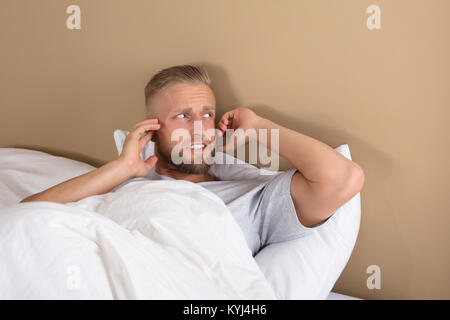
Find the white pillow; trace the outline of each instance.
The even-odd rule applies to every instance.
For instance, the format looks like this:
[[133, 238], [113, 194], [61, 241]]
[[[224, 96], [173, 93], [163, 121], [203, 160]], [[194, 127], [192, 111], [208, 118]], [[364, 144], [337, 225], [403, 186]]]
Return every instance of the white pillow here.
[[[271, 284], [278, 298], [283, 299], [326, 299], [349, 259], [354, 247], [359, 230], [361, 212], [360, 199], [359, 193], [340, 208], [325, 222], [315, 228], [306, 236], [295, 240], [272, 244], [262, 249], [255, 257], [256, 261], [268, 280]], [[255, 167], [235, 158], [233, 159], [241, 165], [237, 166], [224, 164], [211, 166], [210, 172], [214, 170], [220, 171], [222, 180], [235, 180], [242, 176], [243, 165], [255, 168]], [[114, 133], [117, 149], [120, 154], [127, 131], [118, 130]], [[140, 155], [144, 160], [153, 154], [153, 142], [150, 142]], [[345, 144], [336, 148], [337, 151], [351, 160], [349, 146]], [[225, 154], [228, 158], [233, 156]], [[224, 168], [218, 166], [229, 166]]]
[[95, 167], [85, 163], [62, 157], [54, 156], [44, 152], [18, 148], [0, 148], [0, 207], [3, 207], [14, 204], [31, 195], [42, 191], [62, 182], [95, 169]]
[[[307, 236], [287, 242], [272, 244], [262, 249], [255, 257], [256, 261], [272, 286], [279, 299], [326, 299], [347, 263], [353, 250], [359, 230], [361, 213], [360, 195], [359, 193], [340, 208], [325, 222], [311, 231]], [[335, 149], [350, 160], [351, 158], [350, 151], [348, 145], [342, 145]]]

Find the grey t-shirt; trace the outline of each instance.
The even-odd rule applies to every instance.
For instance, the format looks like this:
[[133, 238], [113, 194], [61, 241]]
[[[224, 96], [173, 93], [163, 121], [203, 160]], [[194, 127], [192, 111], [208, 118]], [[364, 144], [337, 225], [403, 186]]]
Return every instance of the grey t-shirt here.
[[[254, 257], [260, 249], [272, 243], [281, 242], [295, 239], [304, 236], [313, 229], [302, 225], [298, 219], [290, 193], [290, 185], [293, 174], [298, 170], [294, 169], [270, 175], [261, 175], [258, 168], [248, 165], [232, 164], [234, 165], [212, 165], [209, 173], [221, 181], [198, 182], [198, 184], [214, 193], [223, 200], [241, 228]], [[169, 180], [173, 178], [153, 172], [152, 180]], [[220, 180], [228, 175], [232, 167], [233, 173], [233, 180]]]

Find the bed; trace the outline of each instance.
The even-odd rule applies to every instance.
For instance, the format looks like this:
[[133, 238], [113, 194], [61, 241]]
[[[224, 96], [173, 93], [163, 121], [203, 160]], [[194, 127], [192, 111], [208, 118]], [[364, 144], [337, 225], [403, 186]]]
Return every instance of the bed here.
[[[330, 292], [351, 255], [359, 228], [360, 216], [360, 201], [359, 194], [341, 208], [311, 236], [281, 244], [266, 247], [253, 257], [237, 224], [222, 201], [208, 190], [187, 181], [134, 181], [116, 191], [65, 204], [46, 202], [19, 203], [23, 198], [95, 169], [88, 164], [38, 151], [16, 148], [0, 148], [0, 249], [2, 256], [0, 263], [0, 299], [319, 299], [340, 300], [357, 298]], [[335, 149], [350, 158], [348, 144]]]

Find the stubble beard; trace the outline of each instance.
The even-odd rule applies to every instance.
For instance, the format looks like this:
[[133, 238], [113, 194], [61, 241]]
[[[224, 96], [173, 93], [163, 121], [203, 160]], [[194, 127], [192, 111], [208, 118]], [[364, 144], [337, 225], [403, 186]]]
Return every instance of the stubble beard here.
[[[163, 147], [163, 143], [160, 142], [158, 135], [155, 138], [155, 144], [157, 148], [159, 154], [164, 162], [167, 163], [169, 168], [176, 171], [180, 173], [189, 174], [204, 174], [208, 172], [211, 166], [202, 159], [202, 163], [198, 164], [192, 163], [194, 164], [184, 163], [176, 164], [172, 161], [171, 156], [171, 150], [167, 150], [167, 149]], [[213, 149], [211, 153], [211, 157], [214, 157], [215, 153], [215, 149]]]

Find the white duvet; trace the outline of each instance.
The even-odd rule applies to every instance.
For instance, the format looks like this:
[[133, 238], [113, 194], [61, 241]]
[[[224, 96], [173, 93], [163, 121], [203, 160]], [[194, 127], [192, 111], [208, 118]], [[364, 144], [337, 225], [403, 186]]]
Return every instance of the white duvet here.
[[252, 256], [239, 227], [223, 201], [211, 192], [194, 183], [177, 180], [173, 181], [138, 181], [127, 184], [116, 191], [65, 204], [46, 202], [33, 202], [10, 205], [0, 209], [0, 299], [275, 299], [274, 293]]

